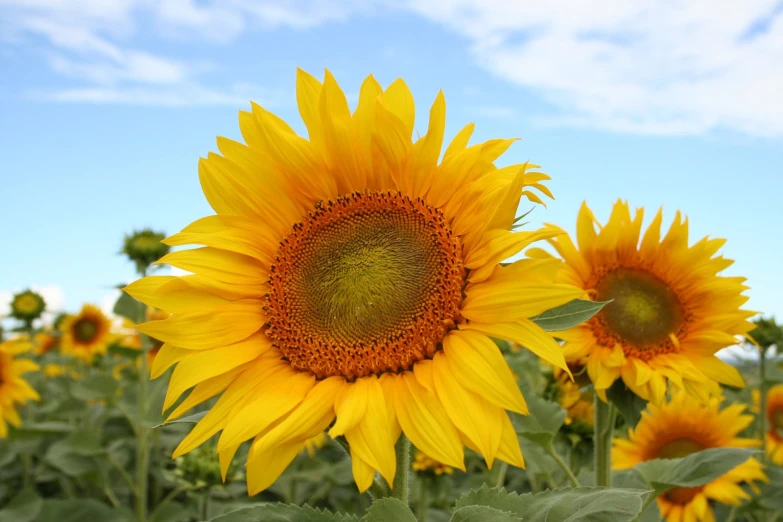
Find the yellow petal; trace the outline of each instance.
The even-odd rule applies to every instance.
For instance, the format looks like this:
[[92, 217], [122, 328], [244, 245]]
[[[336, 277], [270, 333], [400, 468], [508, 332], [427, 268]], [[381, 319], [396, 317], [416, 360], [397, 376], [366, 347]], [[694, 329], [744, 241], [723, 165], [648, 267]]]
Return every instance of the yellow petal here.
[[393, 483], [396, 471], [395, 444], [399, 436], [399, 428], [396, 424], [391, 397], [387, 397], [377, 378], [371, 376], [360, 380], [365, 380], [364, 389], [366, 396], [366, 412], [356, 425], [346, 432], [346, 438], [349, 443], [352, 453], [354, 452], [373, 469], [379, 470], [389, 484]]
[[328, 433], [333, 438], [342, 435], [348, 430], [352, 428], [364, 417], [367, 407], [367, 398], [369, 382], [375, 376], [368, 378], [359, 378], [354, 382], [346, 382], [338, 393], [336, 398], [335, 405], [336, 421]]
[[412, 372], [405, 372], [395, 377], [393, 388], [393, 399], [395, 412], [403, 431], [417, 448], [433, 458], [447, 465], [464, 470], [464, 455], [458, 432], [437, 397], [418, 383]]
[[271, 342], [265, 334], [259, 333], [241, 342], [220, 348], [193, 352], [190, 356], [185, 358], [179, 362], [172, 375], [164, 402], [164, 410], [168, 409], [179, 397], [185, 390], [203, 381], [231, 370], [258, 357], [271, 347]]
[[298, 406], [284, 419], [267, 433], [255, 440], [250, 449], [248, 460], [248, 465], [265, 453], [267, 449], [293, 442], [303, 442], [323, 431], [334, 419], [334, 404], [336, 395], [345, 382], [343, 377], [330, 377], [316, 383]]
[[745, 388], [744, 380], [738, 370], [734, 367], [722, 361], [716, 357], [703, 357], [697, 360], [694, 358], [693, 362], [698, 369], [709, 378], [722, 384], [740, 388]]
[[465, 389], [454, 376], [444, 354], [440, 352], [435, 355], [433, 362], [433, 376], [438, 396], [444, 408], [457, 428], [471, 440], [485, 458], [489, 468], [491, 468], [499, 446], [502, 432], [502, 422], [501, 415], [505, 415], [502, 409], [490, 403], [485, 399]]
[[363, 493], [372, 485], [375, 473], [375, 470], [355, 454], [352, 447], [351, 452], [351, 459], [353, 476], [360, 493]]
[[257, 458], [252, 461], [248, 461], [246, 469], [248, 494], [252, 496], [266, 489], [274, 483], [305, 445], [304, 441], [294, 441], [286, 444], [280, 445], [270, 448], [266, 448], [257, 453]]
[[350, 111], [345, 95], [330, 72], [327, 69], [319, 100], [319, 115], [323, 125], [326, 148], [329, 159], [329, 166], [340, 174], [335, 176], [338, 190], [342, 193], [348, 193], [360, 187], [366, 186], [366, 172], [365, 168], [355, 151], [353, 129]]
[[227, 388], [237, 377], [237, 376], [250, 366], [246, 364], [222, 374], [206, 380], [196, 385], [186, 399], [168, 416], [167, 421], [175, 420], [194, 407], [213, 397]]
[[444, 159], [466, 149], [471, 136], [475, 127], [475, 123], [470, 123], [461, 129], [454, 137], [444, 153]]
[[527, 406], [510, 369], [499, 349], [491, 339], [478, 332], [456, 330], [449, 333], [443, 342], [444, 352], [453, 373], [462, 385], [502, 408], [524, 414], [528, 413]]
[[566, 363], [561, 346], [552, 337], [537, 325], [527, 319], [520, 319], [513, 323], [495, 323], [491, 324], [471, 322], [459, 326], [461, 329], [474, 330], [496, 339], [501, 339], [516, 343], [523, 346], [551, 364], [566, 371], [570, 377], [571, 373]]
[[321, 82], [311, 75], [301, 69], [297, 68], [296, 89], [296, 95], [299, 112], [308, 130], [309, 140], [315, 150], [319, 152], [322, 158], [328, 162], [328, 156], [318, 105], [322, 87]]
[[585, 291], [573, 285], [561, 284], [531, 284], [524, 280], [499, 284], [490, 279], [484, 282], [474, 285], [469, 285], [466, 290], [466, 297], [463, 303], [461, 312], [463, 316], [470, 320], [484, 323], [504, 322], [511, 322], [532, 317], [583, 296]]
[[524, 468], [525, 464], [519, 443], [519, 439], [507, 413], [503, 413], [502, 418], [502, 434], [497, 454], [497, 458], [503, 461], [518, 467]]
[[153, 264], [166, 264], [226, 283], [241, 285], [255, 285], [262, 284], [268, 280], [268, 273], [266, 267], [258, 260], [245, 255], [209, 247], [202, 247], [193, 249], [171, 252]]
[[413, 132], [415, 120], [415, 106], [414, 99], [408, 87], [402, 79], [398, 77], [385, 91], [381, 96], [381, 100], [385, 108], [397, 117], [403, 123], [406, 135], [409, 141]]

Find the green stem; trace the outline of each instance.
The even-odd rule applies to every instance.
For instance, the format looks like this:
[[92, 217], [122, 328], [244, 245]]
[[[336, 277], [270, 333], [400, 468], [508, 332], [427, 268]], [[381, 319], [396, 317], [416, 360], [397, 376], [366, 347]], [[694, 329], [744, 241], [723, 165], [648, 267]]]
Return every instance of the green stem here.
[[210, 509], [211, 491], [209, 486], [204, 493], [203, 506], [202, 519], [207, 522], [210, 518]]
[[419, 508], [418, 506], [418, 522], [426, 522], [429, 502], [428, 493], [428, 481], [423, 479], [419, 481], [420, 483]]
[[765, 377], [766, 355], [766, 349], [760, 346], [759, 351], [759, 365], [760, 381], [759, 386], [760, 398], [759, 415], [758, 419], [762, 449], [762, 464], [766, 464], [766, 418], [767, 412], [766, 399], [766, 381]]
[[611, 451], [616, 411], [612, 405], [604, 402], [595, 394], [594, 440], [595, 454], [595, 485], [601, 487], [609, 487], [611, 484]]
[[[146, 406], [148, 382], [147, 355], [149, 348], [149, 339], [141, 333], [141, 366], [139, 372], [139, 386], [137, 398], [137, 431], [136, 488], [136, 522], [147, 522], [148, 494], [149, 443], [149, 429], [146, 422], [146, 416], [147, 410]], [[146, 316], [146, 305], [140, 302], [138, 323], [144, 322]], [[147, 275], [143, 271], [142, 276]]]
[[396, 498], [402, 501], [407, 505], [409, 504], [410, 456], [410, 442], [404, 434], [401, 434], [395, 447], [396, 459], [396, 471], [395, 478], [393, 482], [393, 488], [392, 495]]
[[496, 484], [497, 487], [503, 487], [505, 482], [506, 475], [508, 470], [508, 463], [501, 461], [499, 466]]
[[725, 522], [733, 522], [736, 520], [736, 516], [737, 508], [735, 505], [730, 511], [728, 517]]
[[573, 488], [576, 488], [580, 486], [580, 484], [573, 472], [568, 465], [556, 451], [551, 441], [545, 449], [547, 453], [555, 462], [565, 474]]

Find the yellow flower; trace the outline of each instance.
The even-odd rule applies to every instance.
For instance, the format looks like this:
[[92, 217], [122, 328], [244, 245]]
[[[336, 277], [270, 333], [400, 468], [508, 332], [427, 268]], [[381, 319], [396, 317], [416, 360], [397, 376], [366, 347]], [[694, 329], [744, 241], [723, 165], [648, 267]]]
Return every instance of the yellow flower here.
[[48, 331], [37, 333], [35, 339], [34, 350], [36, 355], [42, 355], [58, 348], [59, 338]]
[[29, 342], [25, 341], [10, 340], [0, 343], [0, 438], [6, 438], [8, 431], [8, 423], [18, 428], [21, 424], [21, 420], [16, 409], [17, 405], [23, 404], [29, 400], [39, 400], [39, 395], [23, 377], [24, 372], [39, 371], [39, 366], [28, 359], [16, 359], [15, 356], [30, 349]]
[[431, 473], [437, 476], [445, 474], [453, 474], [453, 468], [438, 461], [428, 456], [421, 451], [417, 451], [411, 466], [413, 470], [426, 473]]
[[[123, 319], [123, 327], [119, 333], [120, 343], [123, 347], [137, 350], [141, 350], [141, 337], [139, 333], [135, 328], [133, 322], [128, 319]], [[147, 352], [147, 366], [151, 367], [155, 358], [164, 342], [150, 337], [151, 345]], [[166, 320], [171, 314], [149, 306], [146, 313], [147, 320]]]
[[79, 314], [67, 317], [62, 324], [61, 353], [75, 357], [90, 363], [94, 355], [105, 354], [111, 337], [111, 321], [103, 314], [99, 308], [89, 304], [85, 304]]
[[[753, 416], [744, 414], [745, 404], [735, 403], [720, 410], [721, 398], [711, 398], [707, 404], [703, 404], [684, 392], [679, 392], [673, 399], [658, 406], [649, 404], [635, 430], [629, 429], [629, 440], [615, 438], [612, 457], [614, 469], [629, 469], [641, 462], [658, 458], [680, 458], [704, 449], [726, 447], [753, 447], [760, 444], [757, 440], [736, 437], [739, 433], [753, 422]], [[719, 478], [705, 485], [692, 488], [673, 488], [657, 499], [662, 516], [671, 522], [684, 520], [693, 521], [715, 521], [714, 517], [707, 501], [711, 500], [730, 505], [740, 505], [742, 500], [750, 497], [738, 486], [744, 482], [767, 481], [762, 465], [754, 457]]]
[[[577, 225], [578, 249], [566, 234], [549, 240], [565, 261], [565, 267], [557, 277], [560, 282], [576, 285], [586, 290], [591, 298], [600, 301], [614, 300], [587, 323], [557, 335], [566, 341], [564, 348], [567, 361], [587, 360], [587, 370], [597, 392], [605, 399], [605, 392], [619, 377], [636, 394], [655, 403], [663, 401], [668, 381], [705, 401], [720, 390], [716, 382], [738, 387], [744, 387], [743, 379], [735, 368], [714, 356], [715, 352], [736, 342], [735, 336], [745, 334], [755, 326], [746, 319], [755, 313], [739, 308], [749, 299], [743, 294], [745, 278], [717, 276], [733, 262], [714, 255], [726, 240], [705, 238], [689, 247], [687, 218], [684, 222], [679, 212], [665, 237], [660, 238], [662, 215], [660, 209], [639, 243], [644, 210], [638, 209], [632, 219], [628, 204], [619, 200], [614, 206], [608, 222], [602, 227], [585, 203], [580, 210]], [[552, 258], [542, 249], [529, 249], [527, 254], [542, 259]]]
[[765, 437], [766, 443], [766, 451], [772, 461], [778, 465], [783, 465], [783, 384], [779, 384], [769, 389], [767, 394], [766, 413], [766, 421], [767, 429]]
[[48, 364], [43, 367], [43, 372], [46, 377], [53, 378], [58, 377], [62, 375], [67, 371], [65, 367], [61, 365], [55, 364]]
[[567, 415], [565, 421], [566, 426], [577, 422], [592, 426], [594, 421], [594, 404], [592, 390], [585, 391], [584, 389], [590, 381], [586, 382], [586, 373], [582, 367], [572, 365], [568, 365], [576, 380], [572, 380], [569, 374], [558, 368], [553, 368], [553, 374], [557, 390], [557, 400], [566, 411]]
[[268, 489], [309, 439], [329, 427], [332, 438], [343, 434], [350, 444], [355, 481], [362, 492], [370, 486], [376, 469], [391, 485], [396, 472], [395, 443], [402, 431], [418, 448], [444, 463], [464, 470], [463, 444], [483, 454], [490, 466], [497, 458], [521, 467], [524, 463], [516, 436], [505, 409], [527, 414], [527, 406], [499, 349], [490, 336], [520, 343], [556, 365], [566, 367], [560, 346], [529, 318], [584, 294], [581, 289], [553, 282], [560, 262], [524, 259], [503, 267], [499, 264], [535, 241], [552, 236], [555, 231], [512, 232], [521, 195], [539, 202], [530, 188], [549, 193], [539, 182], [549, 178], [527, 163], [498, 169], [493, 163], [514, 141], [498, 139], [468, 147], [473, 124], [460, 131], [447, 148], [439, 165], [445, 124], [445, 101], [441, 92], [434, 101], [426, 134], [413, 143], [414, 101], [406, 84], [398, 79], [384, 91], [371, 75], [361, 87], [357, 109], [351, 114], [344, 94], [328, 70], [323, 83], [301, 70], [297, 78], [297, 101], [311, 140], [297, 136], [285, 122], [257, 105], [240, 114], [240, 128], [247, 145], [219, 137], [220, 155], [210, 153], [198, 166], [202, 188], [217, 215], [202, 218], [165, 241], [169, 245], [201, 244], [206, 247], [172, 252], [159, 261], [195, 273], [184, 277], [148, 276], [125, 289], [142, 302], [174, 314], [168, 319], [139, 325], [139, 330], [165, 343], [152, 365], [153, 378], [176, 363], [163, 408], [168, 409], [185, 390], [196, 387], [170, 418], [221, 392], [220, 400], [175, 450], [175, 457], [188, 452], [222, 429], [218, 449], [224, 472], [241, 443], [254, 438], [247, 461], [247, 482], [250, 495]]
[[325, 432], [322, 432], [311, 438], [306, 441], [304, 447], [310, 457], [314, 456], [317, 450], [325, 446], [328, 442], [328, 440]]
[[40, 317], [45, 309], [45, 301], [41, 295], [30, 290], [25, 291], [14, 295], [11, 304], [11, 312], [9, 316], [29, 323]]

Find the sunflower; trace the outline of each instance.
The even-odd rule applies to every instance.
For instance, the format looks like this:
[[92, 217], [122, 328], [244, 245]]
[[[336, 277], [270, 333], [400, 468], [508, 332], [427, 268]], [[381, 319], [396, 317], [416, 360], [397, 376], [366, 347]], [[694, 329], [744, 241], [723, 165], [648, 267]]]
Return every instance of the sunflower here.
[[430, 457], [424, 453], [417, 450], [410, 466], [413, 470], [426, 475], [440, 476], [444, 474], [453, 474], [454, 468], [444, 464]]
[[767, 429], [765, 437], [766, 443], [766, 451], [771, 461], [778, 465], [783, 465], [783, 383], [770, 388], [767, 393], [766, 410], [766, 419]]
[[[734, 403], [720, 410], [721, 398], [711, 398], [706, 405], [684, 392], [678, 392], [670, 402], [664, 402], [659, 406], [649, 405], [635, 429], [628, 429], [629, 439], [615, 439], [612, 458], [614, 469], [630, 469], [640, 462], [663, 458], [680, 458], [705, 449], [725, 447], [754, 447], [760, 445], [757, 440], [736, 437], [739, 433], [753, 422], [753, 416], [744, 414], [746, 404]], [[768, 481], [762, 465], [753, 457], [721, 477], [705, 485], [692, 488], [672, 488], [656, 499], [662, 516], [672, 522], [681, 520], [714, 522], [714, 517], [708, 501], [712, 500], [729, 505], [738, 505], [749, 497], [740, 486], [743, 482], [753, 485], [753, 481]]]
[[26, 290], [18, 294], [16, 294], [12, 297], [10, 316], [16, 319], [30, 323], [41, 316], [45, 309], [45, 301], [41, 295], [31, 290]]
[[11, 340], [0, 343], [0, 438], [6, 438], [8, 431], [8, 423], [18, 428], [21, 424], [21, 420], [16, 410], [17, 405], [22, 404], [29, 400], [39, 400], [39, 395], [22, 376], [25, 373], [39, 370], [39, 366], [28, 359], [15, 359], [16, 355], [28, 351], [31, 347], [28, 341]]
[[309, 457], [314, 457], [317, 450], [323, 448], [328, 442], [328, 440], [325, 432], [322, 432], [304, 442], [305, 443], [304, 447]]
[[105, 354], [111, 337], [111, 322], [98, 307], [85, 303], [79, 314], [71, 316], [64, 320], [61, 327], [62, 332], [61, 341], [61, 353], [75, 357], [89, 363], [94, 355]]
[[251, 495], [270, 487], [310, 438], [331, 426], [330, 436], [344, 435], [350, 445], [354, 477], [361, 492], [370, 486], [376, 469], [391, 485], [396, 472], [395, 443], [402, 432], [422, 451], [453, 467], [464, 469], [464, 444], [482, 454], [490, 465], [497, 458], [521, 467], [524, 463], [516, 436], [505, 409], [527, 414], [526, 403], [493, 337], [520, 343], [556, 365], [566, 367], [561, 350], [553, 338], [527, 318], [583, 295], [581, 288], [553, 283], [559, 262], [524, 259], [503, 267], [499, 263], [556, 230], [512, 231], [520, 198], [541, 202], [534, 190], [550, 195], [540, 182], [549, 178], [527, 163], [497, 169], [493, 163], [514, 141], [497, 139], [468, 147], [474, 125], [461, 129], [440, 159], [445, 123], [445, 99], [440, 92], [432, 105], [427, 133], [413, 143], [414, 99], [403, 80], [394, 81], [385, 91], [371, 75], [362, 84], [357, 109], [351, 114], [344, 94], [328, 70], [322, 83], [303, 71], [298, 71], [296, 97], [310, 140], [300, 137], [282, 120], [253, 103], [251, 112], [240, 112], [239, 124], [247, 145], [218, 137], [220, 152], [199, 161], [201, 188], [217, 214], [202, 218], [165, 241], [169, 245], [199, 244], [205, 247], [172, 252], [159, 261], [194, 273], [183, 277], [151, 276], [137, 281], [125, 290], [140, 301], [174, 314], [167, 320], [139, 324], [139, 330], [165, 342], [152, 365], [153, 378], [176, 363], [163, 408], [168, 410], [188, 388], [196, 387], [169, 418], [175, 418], [193, 406], [221, 392], [219, 401], [175, 450], [175, 457], [188, 452], [222, 430], [217, 449], [225, 471], [241, 443], [253, 438], [247, 461], [247, 486]]
[[[580, 286], [596, 301], [612, 301], [587, 323], [557, 334], [565, 341], [564, 350], [567, 361], [587, 360], [588, 373], [599, 395], [605, 399], [605, 391], [619, 378], [636, 394], [657, 404], [663, 400], [668, 381], [706, 401], [709, 395], [719, 393], [719, 383], [743, 388], [744, 382], [737, 369], [714, 356], [716, 351], [737, 342], [735, 336], [744, 334], [756, 326], [747, 320], [756, 313], [739, 308], [749, 299], [743, 294], [745, 278], [717, 276], [733, 262], [715, 254], [726, 240], [705, 238], [688, 247], [688, 224], [678, 212], [666, 236], [660, 239], [662, 211], [658, 212], [639, 243], [644, 209], [638, 209], [632, 219], [627, 202], [617, 201], [608, 222], [602, 227], [585, 203], [580, 210], [577, 223], [578, 249], [566, 234], [548, 239], [566, 263], [557, 281]], [[526, 254], [539, 259], [550, 259], [552, 254], [533, 247]]]
[[[583, 366], [569, 364], [570, 374], [558, 368], [553, 368], [553, 376], [555, 383], [555, 393], [557, 400], [567, 413], [564, 423], [569, 426], [575, 423], [591, 428], [594, 420], [594, 404], [592, 392], [589, 388], [585, 390], [589, 383], [586, 372]], [[571, 375], [575, 376], [573, 381]]]
[[55, 335], [50, 331], [44, 331], [35, 335], [34, 351], [36, 355], [43, 355], [57, 349], [59, 342], [59, 337]]

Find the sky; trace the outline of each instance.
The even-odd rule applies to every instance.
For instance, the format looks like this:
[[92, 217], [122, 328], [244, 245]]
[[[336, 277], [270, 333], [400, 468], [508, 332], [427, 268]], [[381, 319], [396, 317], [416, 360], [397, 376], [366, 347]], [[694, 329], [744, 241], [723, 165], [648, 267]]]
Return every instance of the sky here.
[[199, 190], [197, 159], [217, 150], [215, 136], [239, 139], [238, 114], [253, 100], [288, 121], [300, 134], [307, 135], [297, 112], [294, 86], [297, 66], [321, 78], [328, 67], [355, 105], [360, 82], [371, 73], [385, 86], [402, 76], [417, 99], [417, 129], [424, 134], [430, 105], [441, 88], [447, 100], [447, 140], [469, 121], [476, 124], [473, 143], [496, 137], [521, 137], [500, 161], [500, 165], [533, 161], [550, 175], [554, 200], [530, 214], [531, 226], [554, 222], [573, 233], [579, 205], [585, 200], [603, 222], [617, 197], [647, 210], [647, 221], [662, 204], [666, 224], [678, 209], [689, 216], [692, 242], [706, 235], [729, 240], [720, 253], [737, 262], [723, 274], [748, 277], [749, 309], [783, 318], [782, 242], [783, 189], [783, 3], [776, 1], [713, 2], [603, 1], [518, 2], [494, 0], [197, 1], [189, 0], [0, 0], [0, 316], [12, 294], [31, 286], [45, 293], [52, 310], [76, 311], [85, 301], [110, 309], [119, 285], [134, 280], [134, 266], [119, 254], [124, 234], [148, 226], [171, 234], [212, 211]]

